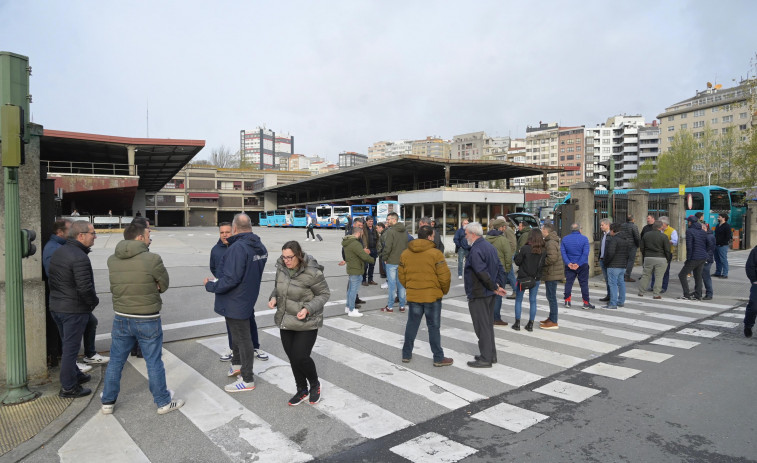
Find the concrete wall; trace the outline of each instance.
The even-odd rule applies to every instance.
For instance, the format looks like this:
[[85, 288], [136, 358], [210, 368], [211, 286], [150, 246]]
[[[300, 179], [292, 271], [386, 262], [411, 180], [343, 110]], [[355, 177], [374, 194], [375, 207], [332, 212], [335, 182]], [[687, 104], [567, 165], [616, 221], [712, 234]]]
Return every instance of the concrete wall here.
[[141, 213], [143, 217], [146, 215], [146, 194], [145, 190], [141, 189], [137, 189], [134, 198], [132, 205], [132, 215], [136, 215], [137, 211]]
[[[39, 378], [47, 376], [46, 353], [46, 336], [44, 290], [42, 275], [41, 256], [42, 252], [40, 192], [40, 137], [42, 133], [42, 125], [30, 124], [30, 143], [25, 146], [26, 164], [19, 169], [19, 185], [21, 228], [33, 229], [38, 232], [36, 243], [38, 249], [34, 256], [24, 259], [22, 265], [24, 284], [24, 302], [27, 360], [27, 370], [30, 378]], [[4, 260], [0, 270], [0, 321], [0, 381], [6, 381], [6, 337], [5, 264]], [[0, 253], [5, 254], [5, 201], [3, 175], [0, 179]]]

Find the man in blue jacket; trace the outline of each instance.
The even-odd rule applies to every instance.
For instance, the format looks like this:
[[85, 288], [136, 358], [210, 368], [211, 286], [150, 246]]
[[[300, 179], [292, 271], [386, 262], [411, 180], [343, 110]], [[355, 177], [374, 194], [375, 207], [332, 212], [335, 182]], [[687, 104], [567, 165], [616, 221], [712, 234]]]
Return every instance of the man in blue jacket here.
[[565, 307], [571, 307], [572, 285], [577, 277], [581, 290], [584, 309], [593, 309], [596, 307], [590, 303], [590, 299], [588, 282], [589, 278], [589, 241], [587, 237], [581, 234], [581, 226], [577, 223], [571, 224], [571, 233], [564, 237], [560, 244], [560, 248], [563, 261], [565, 265], [565, 272], [566, 282], [564, 290], [564, 295]]
[[492, 364], [497, 362], [493, 323], [494, 295], [505, 296], [505, 272], [494, 246], [482, 238], [483, 230], [480, 224], [476, 222], [471, 222], [465, 228], [465, 238], [471, 249], [465, 262], [464, 275], [464, 285], [475, 333], [478, 338], [478, 343], [480, 355], [474, 357], [474, 361], [467, 362], [468, 366], [474, 368], [491, 368]]
[[[683, 295], [677, 299], [685, 300], [702, 300], [702, 294], [703, 281], [702, 272], [709, 253], [713, 252], [711, 245], [697, 218], [694, 215], [687, 217], [688, 227], [685, 238], [687, 255], [685, 263], [678, 276], [683, 290]], [[693, 274], [695, 281], [695, 288], [693, 293], [690, 292], [687, 277], [688, 274]]]
[[[229, 222], [222, 222], [219, 226], [219, 240], [211, 250], [210, 259], [210, 270], [213, 276], [217, 278], [220, 268], [221, 261], [229, 246], [228, 238], [232, 236], [232, 224]], [[254, 349], [255, 357], [263, 361], [268, 360], [268, 355], [260, 349], [259, 339], [255, 317], [253, 312], [253, 316], [250, 319], [250, 329]], [[232, 357], [232, 334], [227, 323], [227, 332], [229, 343], [229, 351], [220, 356], [220, 361], [230, 361]]]
[[207, 291], [215, 294], [215, 312], [225, 317], [232, 336], [232, 365], [229, 371], [229, 377], [242, 375], [237, 381], [224, 387], [227, 392], [249, 391], [255, 389], [253, 373], [254, 350], [250, 329], [250, 318], [254, 316], [254, 306], [258, 297], [264, 268], [268, 257], [267, 250], [258, 236], [252, 233], [251, 219], [245, 213], [235, 215], [232, 226], [232, 236], [228, 238], [229, 246], [219, 265], [217, 279], [205, 278], [204, 284]]
[[744, 321], [744, 335], [747, 337], [752, 337], [752, 329], [755, 323], [755, 319], [757, 318], [757, 246], [755, 246], [750, 253], [745, 265], [745, 271], [750, 283], [750, 294], [748, 303], [746, 307], [746, 311]]
[[453, 238], [456, 250], [455, 251], [458, 257], [458, 279], [463, 279], [463, 271], [465, 262], [470, 250], [470, 246], [466, 240], [465, 235], [465, 228], [469, 223], [468, 219], [463, 219], [461, 227], [456, 232]]

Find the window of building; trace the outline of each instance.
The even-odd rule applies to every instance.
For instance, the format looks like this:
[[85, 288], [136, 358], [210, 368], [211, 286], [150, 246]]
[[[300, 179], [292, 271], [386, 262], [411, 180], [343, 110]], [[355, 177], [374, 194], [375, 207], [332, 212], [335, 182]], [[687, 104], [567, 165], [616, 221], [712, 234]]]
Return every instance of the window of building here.
[[729, 104], [725, 105], [724, 104], [722, 108], [723, 110], [724, 111], [730, 111], [732, 108], [733, 107]]
[[745, 130], [747, 129], [747, 125], [745, 124], [741, 124], [740, 126], [739, 124], [739, 129], [741, 130]]
[[683, 130], [687, 129], [687, 124], [683, 123], [685, 124], [681, 124], [680, 126], [681, 130]]
[[610, 139], [608, 138], [604, 139], [603, 138], [601, 144], [608, 144], [610, 143]]
[[695, 132], [693, 135], [695, 139], [703, 138], [704, 132], [700, 131], [701, 132]]
[[668, 142], [673, 142], [674, 138], [675, 137], [667, 137]]
[[715, 113], [719, 111], [719, 107], [713, 107], [711, 111], [713, 113]]
[[685, 113], [681, 114], [680, 117], [681, 119], [685, 119], [687, 118], [687, 114]]
[[575, 141], [576, 144], [580, 144], [581, 140], [580, 136], [579, 138], [576, 138]]
[[582, 149], [582, 147], [580, 146], [578, 146], [575, 148], [577, 152], [580, 152]]
[[675, 126], [668, 126], [668, 132], [671, 132], [675, 130]]
[[719, 119], [717, 118], [712, 118], [711, 121], [712, 124], [717, 124], [719, 121]]
[[668, 116], [668, 121], [674, 121], [674, 116]]
[[564, 161], [565, 160], [565, 156], [560, 156], [560, 161]]
[[606, 154], [611, 152], [609, 147], [603, 147], [601, 152]]
[[742, 119], [746, 119], [747, 117], [747, 113], [745, 112], [743, 112], [739, 114], [739, 118]]
[[705, 123], [704, 121], [695, 121], [693, 124], [693, 128], [699, 128], [704, 127]]
[[581, 154], [576, 154], [575, 157], [576, 160], [580, 160], [581, 158]]
[[704, 116], [705, 112], [702, 108], [701, 110], [694, 111], [694, 117]]
[[722, 118], [722, 122], [725, 123], [729, 123], [733, 122], [733, 115], [729, 115], [727, 116], [723, 116]]
[[610, 130], [602, 130], [602, 136], [610, 136]]

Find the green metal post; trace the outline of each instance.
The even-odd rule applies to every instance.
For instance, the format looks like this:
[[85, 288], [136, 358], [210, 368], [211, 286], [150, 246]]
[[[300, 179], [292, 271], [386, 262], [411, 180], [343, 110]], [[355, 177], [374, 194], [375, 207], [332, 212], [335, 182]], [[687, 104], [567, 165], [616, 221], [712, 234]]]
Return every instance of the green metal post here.
[[608, 168], [609, 172], [608, 189], [608, 218], [614, 223], [614, 192], [615, 172], [615, 168], [614, 155], [611, 154]]
[[16, 404], [35, 399], [39, 395], [27, 388], [27, 373], [22, 264], [22, 245], [20, 225], [19, 173], [20, 151], [20, 112], [18, 106], [4, 105], [1, 112], [3, 116], [0, 126], [2, 138], [2, 158], [4, 175], [5, 213], [5, 268], [6, 280], [5, 285], [6, 301], [6, 381], [8, 390], [2, 401], [3, 405]]

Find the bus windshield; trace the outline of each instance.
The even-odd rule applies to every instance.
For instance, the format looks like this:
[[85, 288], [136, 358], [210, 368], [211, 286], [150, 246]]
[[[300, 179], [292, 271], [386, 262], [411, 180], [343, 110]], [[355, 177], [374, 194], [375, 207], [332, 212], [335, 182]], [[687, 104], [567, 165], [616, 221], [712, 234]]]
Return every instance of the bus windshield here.
[[732, 207], [746, 207], [746, 193], [742, 191], [731, 191], [730, 194], [731, 203]]
[[731, 203], [729, 193], [727, 190], [712, 190], [710, 193], [710, 207], [711, 211], [716, 212], [723, 212], [730, 213]]
[[349, 206], [333, 206], [333, 209], [334, 215], [346, 215], [350, 213], [350, 211]]
[[306, 211], [303, 209], [295, 209], [294, 212], [294, 217], [300, 218], [306, 216]]
[[369, 214], [371, 211], [372, 206], [368, 205], [354, 205], [356, 206], [352, 206], [352, 212], [358, 214]]
[[331, 217], [332, 213], [332, 208], [330, 207], [320, 207], [316, 209], [316, 214], [318, 217], [329, 218]]

